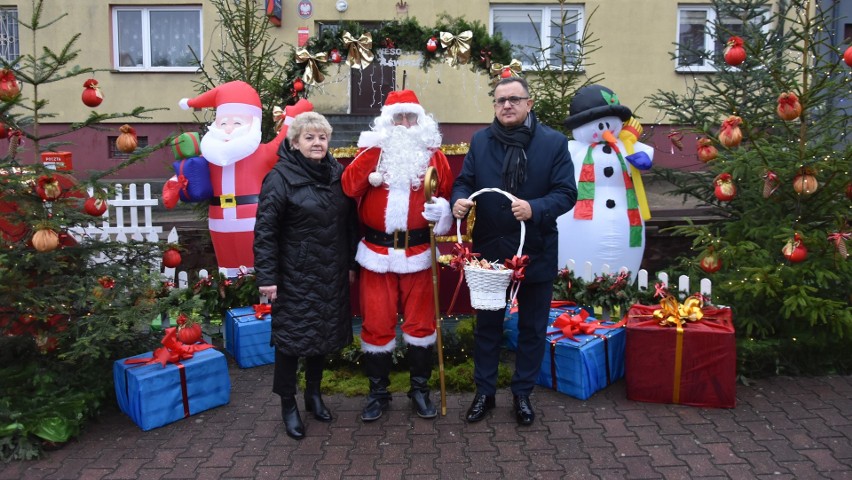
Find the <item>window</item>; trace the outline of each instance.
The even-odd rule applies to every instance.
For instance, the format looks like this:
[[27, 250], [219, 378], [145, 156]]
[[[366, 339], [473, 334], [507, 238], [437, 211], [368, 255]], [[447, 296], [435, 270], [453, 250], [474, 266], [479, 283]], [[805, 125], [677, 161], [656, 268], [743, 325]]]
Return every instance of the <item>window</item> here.
[[[717, 16], [716, 10], [710, 6], [691, 5], [678, 7], [678, 22], [676, 66], [677, 71], [701, 71], [712, 72], [716, 70], [713, 61], [714, 56], [721, 56], [724, 51], [728, 38], [733, 35], [743, 36], [744, 28], [742, 20], [733, 18], [722, 18], [721, 24], [726, 31], [717, 38], [715, 32]], [[762, 20], [758, 17], [755, 22]]]
[[2, 7], [0, 10], [0, 57], [7, 62], [13, 62], [20, 56], [19, 49], [18, 14], [16, 7]]
[[554, 66], [562, 68], [564, 63], [574, 63], [580, 55], [580, 42], [582, 38], [583, 14], [583, 6], [566, 5], [562, 6], [522, 5], [503, 5], [491, 7], [491, 33], [499, 33], [512, 44], [512, 57], [521, 61], [526, 68]]
[[148, 146], [148, 136], [138, 136], [137, 139], [138, 143], [137, 148], [134, 152], [128, 153], [123, 152], [117, 148], [116, 144], [117, 136], [107, 136], [108, 146], [108, 154], [109, 158], [121, 159], [125, 159], [130, 157], [130, 155], [136, 152], [140, 149]]
[[202, 20], [200, 7], [178, 7], [158, 6], [156, 7], [114, 7], [112, 11], [114, 67], [122, 71], [196, 71], [194, 51], [201, 61]]

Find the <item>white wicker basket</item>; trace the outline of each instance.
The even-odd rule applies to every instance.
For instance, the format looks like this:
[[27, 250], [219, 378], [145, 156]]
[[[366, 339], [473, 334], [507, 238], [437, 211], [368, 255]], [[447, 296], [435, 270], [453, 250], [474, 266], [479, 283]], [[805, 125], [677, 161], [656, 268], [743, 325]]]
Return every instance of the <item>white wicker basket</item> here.
[[[514, 271], [510, 269], [487, 269], [465, 265], [464, 270], [467, 285], [470, 291], [470, 301], [473, 308], [479, 310], [500, 310], [505, 308], [507, 304], [506, 294]], [[481, 193], [492, 192], [502, 194], [511, 200], [515, 199], [511, 194], [496, 188], [486, 188], [476, 192], [469, 197], [470, 201]], [[520, 240], [517, 255], [521, 256], [525, 238], [525, 222], [520, 222], [521, 226], [520, 233]], [[457, 219], [456, 223], [457, 231], [457, 240], [461, 244], [461, 219]], [[499, 268], [500, 264], [493, 265]]]

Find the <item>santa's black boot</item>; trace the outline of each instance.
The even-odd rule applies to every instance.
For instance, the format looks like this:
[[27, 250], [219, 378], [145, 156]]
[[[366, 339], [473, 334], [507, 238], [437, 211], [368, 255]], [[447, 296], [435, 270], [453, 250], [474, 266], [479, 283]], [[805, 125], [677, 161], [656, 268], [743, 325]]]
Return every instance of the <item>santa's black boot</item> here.
[[433, 357], [433, 350], [431, 346], [424, 347], [408, 345], [407, 359], [410, 367], [410, 388], [408, 395], [412, 402], [413, 407], [419, 417], [429, 419], [437, 417], [437, 409], [430, 400], [430, 391], [428, 383], [432, 373]]
[[367, 353], [362, 357], [364, 364], [365, 373], [368, 378], [370, 391], [367, 398], [367, 402], [360, 416], [363, 421], [368, 422], [374, 421], [380, 418], [385, 410], [389, 407], [391, 396], [387, 389], [390, 384], [389, 376], [392, 364], [392, 352], [384, 353]]

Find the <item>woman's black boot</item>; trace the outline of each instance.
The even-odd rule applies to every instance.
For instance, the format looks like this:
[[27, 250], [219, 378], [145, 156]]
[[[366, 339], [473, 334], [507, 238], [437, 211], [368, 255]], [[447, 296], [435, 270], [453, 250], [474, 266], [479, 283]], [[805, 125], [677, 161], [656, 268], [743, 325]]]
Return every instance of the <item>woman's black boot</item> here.
[[294, 396], [289, 396], [287, 397], [281, 396], [282, 413], [282, 417], [287, 435], [294, 439], [301, 440], [305, 435], [305, 430], [304, 425], [300, 417], [296, 402]]
[[308, 412], [312, 412], [315, 419], [322, 422], [331, 422], [333, 418], [331, 413], [324, 403], [321, 395], [320, 382], [306, 382], [306, 386], [304, 394], [305, 410]]

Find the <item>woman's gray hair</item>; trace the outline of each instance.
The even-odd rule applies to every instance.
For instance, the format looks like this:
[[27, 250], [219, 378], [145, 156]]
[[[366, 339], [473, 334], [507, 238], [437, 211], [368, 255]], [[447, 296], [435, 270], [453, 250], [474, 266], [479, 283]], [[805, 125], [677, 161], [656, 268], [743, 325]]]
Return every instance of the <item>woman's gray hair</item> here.
[[296, 116], [293, 121], [289, 126], [286, 136], [287, 140], [291, 143], [298, 138], [303, 131], [308, 130], [320, 131], [330, 136], [333, 130], [327, 119], [321, 114], [314, 112], [305, 112]]

